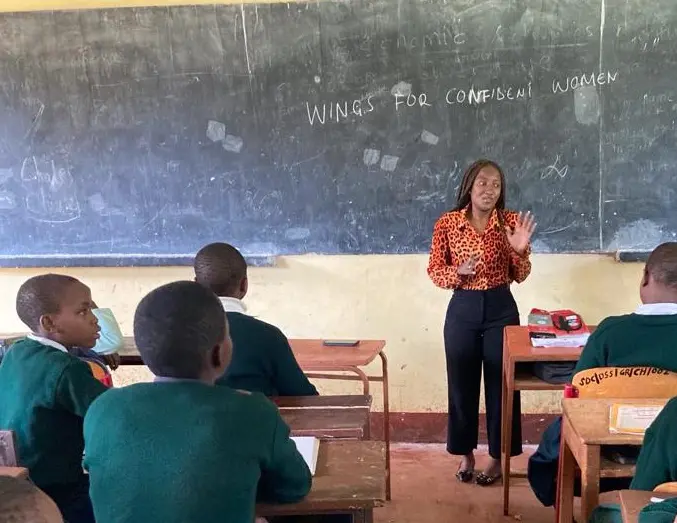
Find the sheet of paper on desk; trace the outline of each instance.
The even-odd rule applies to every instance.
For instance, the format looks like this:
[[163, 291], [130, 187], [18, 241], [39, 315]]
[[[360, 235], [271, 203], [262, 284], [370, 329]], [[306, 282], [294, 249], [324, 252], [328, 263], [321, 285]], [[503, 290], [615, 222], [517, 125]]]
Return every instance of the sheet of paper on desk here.
[[532, 346], [537, 347], [581, 347], [585, 345], [590, 335], [588, 332], [584, 334], [554, 337], [549, 338], [545, 337], [541, 338], [537, 337], [532, 337], [531, 340]]
[[613, 404], [610, 409], [610, 422], [609, 429], [611, 433], [638, 435], [643, 435], [647, 429], [659, 414], [663, 407], [662, 405], [636, 405]]
[[294, 442], [299, 452], [303, 457], [307, 464], [313, 477], [315, 474], [319, 450], [319, 439], [315, 437], [293, 437], [291, 438]]

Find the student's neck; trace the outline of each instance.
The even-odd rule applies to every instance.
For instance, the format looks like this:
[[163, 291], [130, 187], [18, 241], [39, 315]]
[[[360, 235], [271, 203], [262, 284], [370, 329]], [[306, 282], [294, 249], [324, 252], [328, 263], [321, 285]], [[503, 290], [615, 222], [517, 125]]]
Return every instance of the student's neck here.
[[677, 295], [670, 292], [659, 294], [644, 302], [644, 304], [648, 305], [659, 304], [677, 304]]
[[66, 344], [60, 340], [55, 338], [52, 334], [46, 332], [36, 331], [38, 332], [33, 332], [33, 335], [53, 342], [58, 343], [68, 350], [71, 350], [75, 348]]

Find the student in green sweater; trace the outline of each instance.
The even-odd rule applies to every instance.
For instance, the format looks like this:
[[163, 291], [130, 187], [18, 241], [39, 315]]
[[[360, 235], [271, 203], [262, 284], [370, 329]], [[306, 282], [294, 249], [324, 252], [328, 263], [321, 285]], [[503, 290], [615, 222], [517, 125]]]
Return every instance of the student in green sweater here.
[[[660, 245], [652, 252], [644, 268], [639, 290], [642, 304], [631, 314], [605, 318], [589, 338], [574, 372], [600, 367], [621, 366], [649, 366], [677, 372], [677, 241]], [[545, 431], [537, 451], [530, 457], [528, 467], [528, 478], [531, 486], [538, 499], [546, 506], [554, 505], [556, 490], [555, 486], [559, 455], [561, 418], [557, 418]], [[627, 486], [622, 479], [608, 479], [601, 482], [602, 490], [616, 490]]]
[[634, 490], [643, 490], [650, 491], [662, 483], [677, 481], [677, 397], [669, 401], [648, 429], [645, 434], [639, 457], [637, 462], [635, 475], [630, 488]]
[[174, 282], [152, 291], [139, 304], [134, 317], [134, 335], [142, 360], [156, 376], [154, 383], [141, 383], [109, 391], [91, 405], [84, 422], [85, 448], [85, 467], [90, 475], [90, 491], [97, 523], [253, 523], [256, 500], [280, 503], [299, 502], [310, 490], [312, 478], [309, 469], [290, 437], [290, 431], [274, 405], [264, 395], [213, 386], [228, 364], [232, 347], [226, 318], [220, 301], [210, 290], [194, 282]]
[[87, 364], [68, 352], [73, 347], [93, 347], [97, 342], [99, 326], [92, 310], [92, 299], [90, 289], [73, 277], [49, 274], [28, 279], [20, 288], [16, 300], [16, 309], [19, 317], [33, 333], [15, 344], [0, 363], [0, 428], [14, 431], [17, 437], [19, 460], [28, 469], [32, 481], [53, 499], [69, 523], [93, 523], [94, 519], [88, 493], [88, 479], [82, 468], [83, 441], [82, 428], [84, 415], [92, 401], [105, 391], [106, 387], [94, 378]]
[[[653, 491], [657, 486], [663, 483], [677, 481], [677, 397], [669, 401], [648, 429], [645, 434], [639, 457], [637, 461], [635, 475], [630, 486], [633, 490]], [[653, 503], [646, 506], [640, 513], [638, 519], [639, 523], [672, 523], [677, 515], [677, 498], [660, 503]], [[593, 511], [590, 518], [590, 523], [623, 523], [620, 505], [616, 504], [602, 504]], [[660, 498], [670, 498], [670, 495], [656, 494]]]
[[247, 265], [243, 255], [234, 247], [225, 243], [213, 243], [202, 248], [197, 254], [194, 261], [195, 276], [197, 282], [212, 290], [220, 299], [227, 316], [234, 347], [232, 361], [223, 376], [217, 380], [217, 384], [245, 390], [260, 392], [268, 396], [306, 396], [318, 394], [316, 388], [312, 385], [299, 366], [286, 337], [279, 329], [247, 314], [243, 300], [248, 290]]

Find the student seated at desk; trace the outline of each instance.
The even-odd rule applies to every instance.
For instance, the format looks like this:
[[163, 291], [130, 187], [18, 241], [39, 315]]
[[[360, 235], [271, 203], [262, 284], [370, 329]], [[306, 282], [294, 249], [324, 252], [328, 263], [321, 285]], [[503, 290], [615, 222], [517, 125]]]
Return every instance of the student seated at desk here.
[[53, 499], [69, 523], [93, 523], [94, 519], [88, 494], [89, 482], [82, 468], [84, 441], [82, 433], [83, 418], [91, 402], [106, 390], [105, 386], [94, 378], [87, 364], [67, 352], [74, 347], [93, 347], [97, 341], [99, 327], [92, 311], [92, 301], [90, 289], [73, 277], [48, 274], [29, 279], [20, 287], [16, 300], [16, 309], [19, 317], [34, 333], [13, 345], [0, 364], [0, 427], [4, 430], [13, 430], [16, 434], [21, 465], [28, 468], [32, 482]]
[[[677, 242], [661, 244], [651, 254], [645, 266], [640, 286], [640, 296], [642, 303], [634, 313], [605, 319], [590, 337], [583, 351], [574, 373], [593, 368], [613, 366], [649, 366], [677, 372]], [[545, 506], [553, 506], [555, 501], [561, 426], [561, 417], [546, 429], [536, 453], [530, 457], [528, 467], [528, 479], [535, 494]], [[628, 479], [601, 479], [600, 484], [601, 491], [616, 490], [627, 487]]]
[[27, 480], [5, 476], [0, 476], [0, 523], [63, 523], [63, 519], [58, 508], [52, 499]]
[[[677, 481], [677, 398], [673, 398], [666, 405], [646, 432], [637, 463], [635, 475], [630, 486], [632, 490], [652, 491], [660, 484]], [[668, 500], [663, 503], [654, 503], [644, 508], [638, 518], [639, 523], [671, 523], [677, 518], [677, 499], [667, 499], [677, 497], [672, 494], [657, 493], [655, 497]], [[616, 504], [603, 504], [595, 509], [590, 518], [591, 523], [623, 522], [620, 505]]]
[[243, 256], [235, 247], [224, 243], [213, 243], [202, 248], [197, 254], [194, 261], [195, 277], [197, 282], [210, 289], [220, 298], [228, 319], [233, 346], [233, 358], [223, 376], [218, 379], [216, 384], [262, 393], [268, 396], [309, 396], [318, 394], [316, 388], [312, 385], [299, 366], [286, 337], [279, 329], [247, 314], [245, 305], [242, 301], [248, 290], [247, 265]]
[[109, 391], [92, 404], [85, 419], [85, 467], [90, 475], [92, 500], [97, 523], [224, 523], [253, 523], [256, 500], [285, 504], [300, 501], [311, 489], [311, 474], [276, 407], [262, 395], [213, 385], [229, 363], [232, 345], [223, 308], [217, 297], [209, 290], [194, 282], [175, 282], [155, 289], [140, 302], [134, 317], [134, 335], [142, 360], [156, 376], [154, 383], [140, 383]]

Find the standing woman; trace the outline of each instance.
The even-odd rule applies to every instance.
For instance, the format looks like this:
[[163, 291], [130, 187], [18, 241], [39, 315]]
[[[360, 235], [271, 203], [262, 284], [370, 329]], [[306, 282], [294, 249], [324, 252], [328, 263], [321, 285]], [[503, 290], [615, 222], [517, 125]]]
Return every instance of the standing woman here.
[[[535, 226], [532, 216], [505, 210], [505, 177], [499, 166], [490, 160], [479, 160], [469, 167], [462, 180], [455, 209], [442, 215], [434, 227], [428, 270], [429, 277], [438, 287], [454, 290], [446, 315], [444, 338], [447, 367], [449, 409], [447, 450], [450, 454], [463, 456], [456, 476], [459, 481], [468, 482], [473, 479], [475, 462], [474, 451], [478, 442], [479, 404], [482, 365], [484, 369], [485, 398], [490, 460], [488, 466], [474, 478], [478, 485], [491, 485], [501, 477], [502, 339], [504, 326], [519, 324], [519, 313], [509, 287], [512, 282], [522, 283], [531, 272], [530, 242]], [[511, 456], [522, 453], [520, 403], [517, 396], [514, 402]]]

